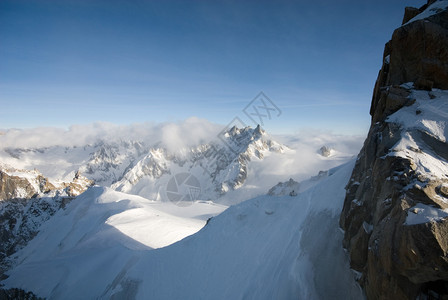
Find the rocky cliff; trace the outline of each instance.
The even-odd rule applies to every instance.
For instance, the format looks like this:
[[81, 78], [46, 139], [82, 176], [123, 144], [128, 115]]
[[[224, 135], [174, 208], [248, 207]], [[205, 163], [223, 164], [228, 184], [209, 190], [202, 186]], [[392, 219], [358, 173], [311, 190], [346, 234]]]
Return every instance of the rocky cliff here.
[[40, 225], [47, 220], [76, 196], [85, 191], [89, 186], [93, 185], [93, 181], [89, 180], [77, 172], [75, 176], [71, 182], [52, 183], [37, 170], [25, 170], [17, 169], [4, 165], [0, 165], [0, 279], [4, 271], [9, 267], [8, 257], [21, 248], [38, 233]]
[[421, 8], [406, 8], [402, 26], [395, 30], [391, 39], [385, 46], [382, 66], [374, 89], [371, 110], [372, 122], [368, 136], [358, 158], [349, 183], [340, 222], [341, 227], [345, 231], [344, 246], [349, 252], [352, 268], [359, 273], [359, 281], [369, 299], [448, 299], [448, 125], [448, 63], [448, 1], [430, 1]]

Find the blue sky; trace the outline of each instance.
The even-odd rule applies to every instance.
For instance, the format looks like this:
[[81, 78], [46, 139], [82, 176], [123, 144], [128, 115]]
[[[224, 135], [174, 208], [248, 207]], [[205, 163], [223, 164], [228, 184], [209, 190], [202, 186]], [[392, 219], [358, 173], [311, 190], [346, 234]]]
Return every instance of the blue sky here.
[[83, 124], [101, 121], [119, 124], [177, 121], [194, 116], [225, 125], [236, 117], [252, 125], [242, 110], [262, 90], [281, 111], [281, 115], [265, 122], [264, 127], [273, 133], [290, 133], [311, 128], [348, 134], [366, 134], [370, 122], [369, 109], [373, 86], [380, 67], [384, 45], [390, 38], [394, 29], [400, 26], [405, 6], [422, 6], [425, 1], [322, 0], [308, 1], [92, 1], [18, 1], [0, 0], [0, 128], [24, 128], [46, 126], [66, 127], [73, 124]]

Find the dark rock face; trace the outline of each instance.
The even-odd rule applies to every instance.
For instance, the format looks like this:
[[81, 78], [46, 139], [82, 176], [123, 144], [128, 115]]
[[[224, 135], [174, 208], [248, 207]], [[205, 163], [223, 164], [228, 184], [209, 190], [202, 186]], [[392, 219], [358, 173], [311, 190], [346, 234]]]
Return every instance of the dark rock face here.
[[0, 278], [4, 271], [8, 269], [10, 263], [8, 257], [26, 245], [39, 232], [40, 226], [60, 209], [66, 207], [64, 206], [74, 198], [56, 194], [51, 197], [38, 197], [30, 199], [13, 199], [5, 200], [0, 202]]
[[44, 299], [34, 295], [32, 292], [27, 292], [23, 290], [15, 288], [11, 289], [1, 289], [0, 287], [0, 299], [5, 300], [37, 300]]
[[444, 10], [425, 19], [415, 21], [407, 24], [395, 30], [389, 45], [386, 49], [385, 56], [390, 55], [390, 66], [388, 74], [388, 82], [393, 85], [408, 82], [416, 82], [422, 79], [433, 82], [433, 88], [448, 89], [448, 11]]
[[[26, 245], [39, 231], [40, 226], [59, 210], [64, 208], [73, 198], [86, 190], [89, 186], [93, 185], [93, 181], [87, 179], [78, 172], [70, 183], [62, 183], [57, 186], [53, 184], [37, 170], [21, 170], [3, 167], [0, 171], [0, 279], [4, 271], [8, 269], [10, 263], [8, 257]], [[20, 298], [28, 299], [25, 293], [23, 296], [15, 295]]]
[[332, 149], [326, 146], [322, 146], [319, 150], [318, 153], [325, 157], [329, 157], [331, 155], [331, 151]]
[[[413, 104], [412, 90], [404, 86], [404, 83], [413, 82], [416, 89], [429, 91], [433, 88], [448, 89], [448, 11], [438, 9], [435, 14], [425, 19], [406, 24], [395, 31], [391, 40], [385, 46], [383, 65], [375, 85], [371, 107], [372, 123], [368, 136], [360, 153], [350, 180], [347, 186], [347, 193], [339, 224], [345, 232], [344, 246], [349, 252], [352, 268], [361, 273], [359, 281], [369, 299], [448, 299], [448, 218], [416, 224], [406, 224], [407, 216], [413, 213], [412, 208], [419, 204], [445, 209], [448, 205], [441, 197], [446, 199], [448, 176], [441, 178], [425, 177], [417, 171], [416, 162], [409, 156], [401, 156], [388, 155], [405, 134], [411, 137], [419, 147], [408, 149], [420, 154], [423, 149], [431, 149], [433, 157], [446, 161], [448, 153], [448, 144], [419, 129], [405, 130], [400, 125], [386, 120], [393, 113]], [[407, 22], [424, 9], [430, 9], [432, 1], [419, 10], [407, 8], [403, 23]], [[421, 111], [416, 110], [416, 115], [421, 115]]]
[[412, 7], [406, 7], [405, 10], [404, 16], [403, 18], [402, 25], [406, 23], [416, 16], [420, 13], [420, 10], [416, 8]]

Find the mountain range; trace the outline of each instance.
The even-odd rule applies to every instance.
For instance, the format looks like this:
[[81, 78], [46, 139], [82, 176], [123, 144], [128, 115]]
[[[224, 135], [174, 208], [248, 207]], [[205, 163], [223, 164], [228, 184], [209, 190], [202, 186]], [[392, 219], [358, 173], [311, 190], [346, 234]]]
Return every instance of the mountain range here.
[[[38, 297], [55, 299], [447, 299], [448, 293], [448, 51], [448, 0], [431, 1], [419, 8], [406, 8], [402, 24], [385, 46], [381, 69], [374, 87], [370, 112], [372, 125], [357, 158], [333, 145], [322, 143], [312, 146], [312, 152], [277, 142], [260, 127], [228, 128], [219, 138], [172, 150], [158, 141], [97, 139], [92, 143], [79, 146], [5, 147], [0, 150], [1, 299], [32, 299]], [[320, 167], [307, 169], [310, 160]], [[292, 158], [302, 157], [297, 164]]]

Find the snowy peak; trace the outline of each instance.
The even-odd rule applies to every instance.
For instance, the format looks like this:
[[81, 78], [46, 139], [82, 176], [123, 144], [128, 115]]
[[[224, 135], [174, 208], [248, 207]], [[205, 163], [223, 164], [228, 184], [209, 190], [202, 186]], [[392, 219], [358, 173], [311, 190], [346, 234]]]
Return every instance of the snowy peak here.
[[254, 129], [249, 126], [240, 129], [234, 126], [227, 131], [222, 134], [222, 140], [229, 148], [235, 152], [240, 153], [245, 152], [249, 145], [255, 143], [260, 140], [266, 140], [267, 136], [264, 130], [261, 129], [260, 124]]
[[179, 173], [189, 173], [196, 177], [201, 185], [201, 199], [216, 200], [230, 190], [239, 189], [244, 183], [248, 175], [248, 166], [252, 160], [261, 160], [270, 153], [282, 153], [286, 147], [272, 140], [259, 125], [256, 128], [247, 127], [243, 128], [233, 127], [220, 133], [215, 139], [203, 144], [180, 149], [174, 153], [163, 147], [161, 143], [157, 141], [150, 145], [137, 141], [114, 141], [100, 140], [93, 144], [75, 147], [66, 147], [56, 146], [39, 149], [7, 149], [0, 153], [5, 162], [24, 169], [37, 169], [50, 178], [52, 182], [71, 182], [78, 171], [96, 184], [111, 187], [119, 191], [140, 195], [155, 200], [167, 200], [166, 186], [171, 177]]
[[169, 195], [173, 194], [167, 185], [171, 178], [177, 174], [191, 174], [199, 182], [201, 193], [196, 193], [199, 199], [216, 200], [230, 190], [234, 190], [243, 186], [248, 175], [248, 165], [253, 159], [260, 160], [271, 152], [282, 152], [285, 147], [269, 138], [259, 125], [254, 130], [250, 127], [238, 128], [234, 126], [220, 135], [222, 142], [212, 142], [187, 149], [181, 153], [169, 153], [166, 149], [158, 148], [151, 148], [148, 154], [142, 157], [129, 168], [121, 179], [112, 185], [114, 189], [124, 192], [140, 195], [151, 199], [168, 201]]
[[132, 167], [134, 161], [146, 153], [145, 147], [143, 143], [134, 141], [122, 141], [119, 143], [108, 143], [104, 141], [100, 141], [92, 147], [93, 152], [90, 153], [87, 163], [79, 169], [98, 184], [108, 186], [121, 179], [127, 169]]

